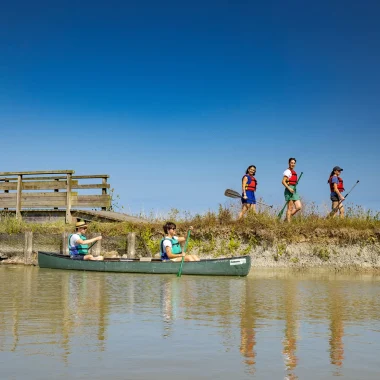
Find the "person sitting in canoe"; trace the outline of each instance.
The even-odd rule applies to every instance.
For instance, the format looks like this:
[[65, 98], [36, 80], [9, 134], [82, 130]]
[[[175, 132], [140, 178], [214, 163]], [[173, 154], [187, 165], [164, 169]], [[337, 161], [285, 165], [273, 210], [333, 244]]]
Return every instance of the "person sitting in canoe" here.
[[95, 257], [91, 254], [88, 253], [89, 248], [89, 244], [94, 243], [102, 239], [101, 235], [91, 239], [87, 239], [84, 234], [88, 227], [85, 221], [82, 220], [76, 223], [76, 232], [68, 237], [68, 241], [70, 257], [75, 260], [90, 260], [101, 261], [104, 259], [103, 256], [99, 256]]
[[[186, 238], [176, 236], [176, 225], [171, 222], [167, 222], [163, 227], [165, 235], [160, 244], [161, 259], [164, 261], [181, 261], [183, 256], [185, 261], [200, 261], [199, 257], [195, 255], [189, 255], [182, 252], [181, 242], [185, 244]], [[194, 228], [190, 227], [191, 231]]]

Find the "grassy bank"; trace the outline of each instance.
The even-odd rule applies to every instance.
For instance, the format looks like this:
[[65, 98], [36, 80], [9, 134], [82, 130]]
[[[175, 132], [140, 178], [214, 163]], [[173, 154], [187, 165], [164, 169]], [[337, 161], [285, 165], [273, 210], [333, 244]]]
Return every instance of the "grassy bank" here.
[[[211, 255], [233, 252], [244, 254], [248, 253], [257, 246], [277, 246], [281, 250], [282, 245], [294, 244], [307, 242], [319, 246], [326, 244], [334, 244], [346, 246], [358, 244], [367, 246], [380, 243], [380, 222], [377, 214], [363, 211], [360, 207], [347, 207], [347, 218], [343, 219], [322, 217], [317, 213], [315, 208], [310, 207], [300, 215], [293, 219], [292, 223], [285, 223], [277, 219], [278, 210], [262, 210], [256, 214], [249, 214], [242, 220], [236, 220], [237, 209], [233, 204], [225, 207], [220, 206], [218, 212], [208, 212], [202, 215], [181, 214], [178, 210], [172, 210], [165, 218], [149, 217], [150, 224], [112, 223], [91, 222], [87, 233], [99, 232], [106, 237], [125, 235], [130, 232], [137, 232], [151, 252], [155, 253], [159, 251], [159, 243], [162, 236], [162, 226], [166, 220], [174, 221], [178, 226], [178, 234], [185, 235], [189, 225], [194, 227], [189, 249], [196, 248], [200, 255]], [[73, 230], [73, 226], [58, 222], [41, 224], [37, 223], [26, 223], [4, 214], [0, 219], [0, 233], [12, 234], [27, 231], [39, 233], [54, 234]]]

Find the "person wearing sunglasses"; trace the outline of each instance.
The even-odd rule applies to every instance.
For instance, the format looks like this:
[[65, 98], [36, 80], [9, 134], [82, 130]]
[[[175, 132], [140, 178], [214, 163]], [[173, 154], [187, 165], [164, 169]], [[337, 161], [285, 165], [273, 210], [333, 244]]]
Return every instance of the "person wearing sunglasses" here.
[[330, 174], [329, 178], [328, 183], [330, 187], [330, 198], [332, 202], [332, 210], [336, 210], [332, 216], [334, 217], [339, 213], [340, 218], [344, 218], [344, 208], [342, 203], [346, 197], [343, 196], [344, 188], [343, 181], [340, 176], [343, 169], [338, 166], [335, 166]]
[[255, 177], [256, 170], [256, 166], [250, 165], [247, 169], [245, 174], [242, 178], [242, 199], [241, 197], [242, 204], [242, 208], [239, 214], [239, 219], [241, 219], [246, 212], [250, 210], [256, 213], [256, 204], [255, 193], [257, 186], [257, 181]]
[[[193, 255], [185, 254], [182, 250], [181, 244], [185, 244], [187, 238], [183, 237], [178, 237], [176, 233], [176, 225], [172, 222], [167, 222], [163, 227], [165, 235], [164, 236], [160, 243], [160, 249], [161, 257], [162, 261], [181, 261], [183, 256], [185, 261], [200, 261], [199, 256]], [[194, 228], [190, 227], [190, 231]]]
[[94, 243], [102, 239], [101, 235], [91, 239], [87, 239], [85, 235], [88, 226], [85, 221], [82, 220], [76, 223], [76, 232], [68, 237], [68, 241], [70, 257], [75, 260], [88, 260], [101, 261], [104, 259], [103, 256], [94, 256], [88, 253], [89, 249], [89, 244]]

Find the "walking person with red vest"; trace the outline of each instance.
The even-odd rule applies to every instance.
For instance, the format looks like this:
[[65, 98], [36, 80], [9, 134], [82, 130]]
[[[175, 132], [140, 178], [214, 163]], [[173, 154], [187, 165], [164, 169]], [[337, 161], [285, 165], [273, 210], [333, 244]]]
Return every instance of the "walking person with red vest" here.
[[250, 165], [247, 169], [245, 174], [242, 178], [242, 209], [239, 215], [239, 219], [241, 219], [245, 213], [249, 210], [256, 212], [256, 204], [255, 193], [257, 186], [257, 181], [255, 177], [256, 169], [255, 165]]
[[289, 222], [294, 215], [301, 210], [302, 206], [299, 195], [296, 189], [298, 178], [297, 174], [294, 169], [296, 164], [296, 158], [289, 158], [289, 168], [284, 171], [282, 183], [285, 188], [284, 192], [285, 200], [287, 203], [287, 207], [286, 220]]
[[336, 209], [335, 213], [331, 216], [335, 217], [339, 209], [339, 214], [340, 218], [344, 218], [344, 208], [342, 202], [346, 198], [343, 196], [344, 188], [343, 181], [340, 177], [340, 173], [344, 170], [338, 166], [335, 166], [330, 174], [329, 178], [328, 183], [330, 187], [330, 198], [332, 202], [332, 210]]

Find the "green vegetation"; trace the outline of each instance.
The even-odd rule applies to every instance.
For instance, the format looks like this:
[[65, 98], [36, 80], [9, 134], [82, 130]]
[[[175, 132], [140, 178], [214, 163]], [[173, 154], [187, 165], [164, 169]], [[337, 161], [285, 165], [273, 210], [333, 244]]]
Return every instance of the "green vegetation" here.
[[[238, 207], [231, 205], [224, 207], [220, 206], [217, 212], [209, 211], [202, 215], [198, 214], [194, 215], [174, 209], [165, 217], [157, 217], [149, 216], [150, 223], [146, 224], [120, 223], [108, 223], [94, 222], [90, 223], [88, 233], [99, 232], [106, 237], [127, 235], [131, 230], [138, 234], [153, 254], [159, 252], [159, 243], [163, 233], [162, 226], [166, 220], [170, 220], [176, 222], [178, 229], [178, 234], [184, 236], [190, 226], [194, 227], [188, 249], [197, 249], [201, 255], [210, 254], [217, 251], [222, 256], [224, 251], [236, 255], [246, 254], [257, 246], [267, 247], [275, 246], [277, 259], [285, 254], [287, 245], [294, 243], [309, 242], [321, 247], [328, 243], [334, 243], [342, 245], [349, 245], [360, 243], [362, 247], [380, 242], [380, 225], [379, 214], [363, 210], [362, 207], [346, 205], [346, 219], [322, 217], [320, 212], [314, 204], [309, 204], [304, 209], [301, 215], [293, 219], [291, 223], [286, 223], [277, 219], [278, 209], [262, 209], [257, 214], [249, 213], [243, 220], [237, 220]], [[4, 213], [0, 217], [0, 233], [14, 234], [29, 231], [52, 234], [74, 230], [73, 225], [66, 225], [62, 222], [44, 223], [27, 223]], [[325, 252], [321, 249], [313, 254], [326, 261], [330, 255], [336, 252]], [[324, 216], [328, 213], [325, 209]]]

